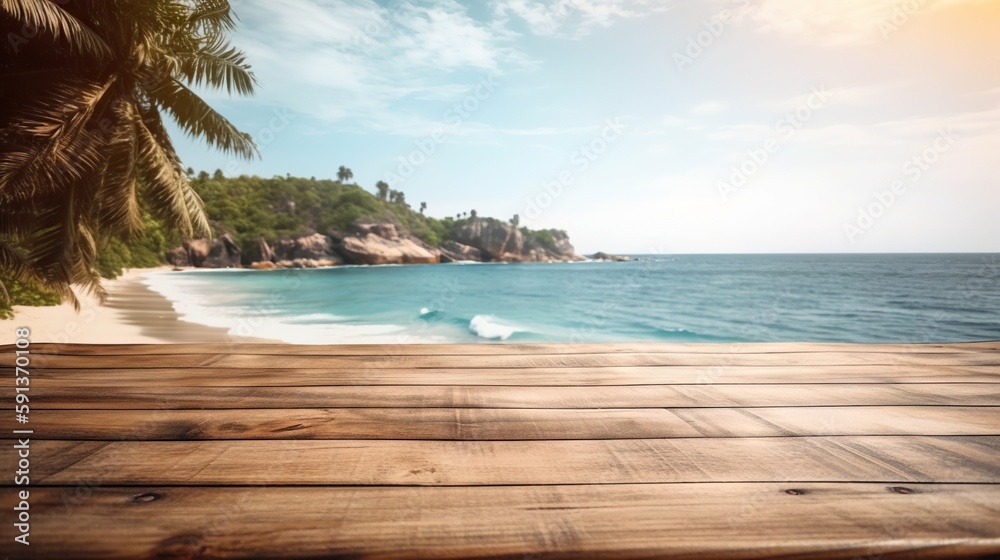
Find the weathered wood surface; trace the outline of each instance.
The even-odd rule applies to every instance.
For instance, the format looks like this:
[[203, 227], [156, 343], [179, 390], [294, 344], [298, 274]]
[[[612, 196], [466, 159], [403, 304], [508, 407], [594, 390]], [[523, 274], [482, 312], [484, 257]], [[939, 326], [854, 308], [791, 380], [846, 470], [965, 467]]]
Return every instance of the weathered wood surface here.
[[[898, 353], [845, 351], [841, 352], [717, 353], [637, 353], [445, 355], [325, 355], [276, 354], [263, 361], [258, 355], [244, 355], [237, 350], [232, 353], [202, 354], [176, 353], [172, 354], [98, 355], [37, 355], [34, 367], [74, 370], [120, 368], [241, 368], [265, 369], [274, 368], [320, 368], [330, 371], [346, 371], [392, 369], [420, 370], [425, 369], [453, 369], [583, 368], [673, 366], [723, 367], [752, 366], [792, 367], [819, 366], [1000, 366], [1000, 353], [985, 352]], [[12, 353], [8, 353], [4, 360], [12, 363]]]
[[671, 409], [654, 408], [570, 409], [418, 408], [280, 409], [218, 410], [35, 410], [31, 425], [49, 438], [111, 440], [139, 425], [143, 427], [134, 439], [163, 440], [220, 439], [381, 439], [404, 440], [522, 440], [770, 437], [832, 435], [1000, 435], [1000, 414], [991, 414], [983, 407], [854, 407], [697, 408]]
[[[987, 557], [1000, 554], [1000, 342], [966, 344], [866, 345], [822, 344], [690, 344], [321, 346], [245, 345], [31, 345], [31, 425], [4, 420], [6, 430], [31, 427], [31, 554], [13, 545], [12, 523], [2, 522], [0, 552], [14, 558], [96, 558], [423, 557], [792, 558]], [[0, 511], [13, 512], [15, 490], [7, 476]], [[0, 455], [0, 469], [13, 474], [18, 458], [10, 451]], [[0, 364], [11, 366], [14, 353], [0, 346]], [[12, 383], [0, 389], [6, 403], [15, 397]]]
[[71, 485], [82, 479], [98, 486], [139, 484], [184, 485], [488, 485], [662, 483], [789, 481], [928, 483], [997, 483], [997, 457], [1000, 453], [1000, 437], [940, 436], [881, 437], [877, 436], [757, 438], [527, 441], [406, 441], [402, 440], [274, 441], [41, 441], [32, 452], [37, 453], [36, 482], [45, 485]]
[[[1000, 366], [914, 366], [886, 365], [882, 366], [763, 367], [752, 366], [706, 367], [702, 366], [636, 367], [525, 368], [521, 369], [439, 369], [409, 370], [404, 368], [351, 370], [269, 368], [178, 368], [114, 369], [113, 379], [109, 379], [109, 369], [45, 369], [46, 374], [32, 382], [38, 387], [105, 387], [110, 384], [149, 387], [252, 387], [408, 385], [475, 386], [598, 386], [756, 384], [820, 383], [827, 384], [964, 383], [1000, 383]], [[258, 357], [257, 362], [283, 359]]]
[[[600, 386], [471, 386], [409, 385], [240, 387], [226, 386], [156, 386], [154, 391], [150, 387], [104, 386], [53, 386], [43, 383], [46, 398], [36, 404], [37, 409], [127, 409], [144, 410], [167, 409], [243, 409], [324, 408], [365, 408], [375, 403], [384, 408], [544, 408], [552, 409], [769, 407], [774, 406], [1000, 406], [1000, 384], [982, 383], [869, 384], [748, 384]], [[13, 399], [14, 387], [0, 389], [0, 399]]]
[[[254, 557], [351, 558], [361, 557], [474, 558], [602, 557], [607, 558], [904, 558], [985, 557], [998, 551], [996, 519], [1000, 490], [997, 486], [847, 484], [718, 483], [706, 484], [535, 486], [455, 488], [341, 487], [300, 488], [292, 487], [96, 487], [80, 498], [72, 487], [36, 489], [35, 502], [41, 511], [33, 529], [35, 554], [53, 558], [240, 558], [251, 552]], [[0, 501], [1, 509], [9, 512], [14, 503], [7, 492]]]

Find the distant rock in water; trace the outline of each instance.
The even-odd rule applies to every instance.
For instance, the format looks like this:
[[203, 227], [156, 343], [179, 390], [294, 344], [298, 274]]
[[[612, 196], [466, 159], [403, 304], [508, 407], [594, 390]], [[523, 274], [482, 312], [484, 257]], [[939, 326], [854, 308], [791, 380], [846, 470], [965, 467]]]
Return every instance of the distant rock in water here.
[[620, 262], [628, 262], [634, 260], [632, 257], [628, 256], [613, 255], [602, 252], [599, 252], [587, 257], [593, 260], [607, 261]]

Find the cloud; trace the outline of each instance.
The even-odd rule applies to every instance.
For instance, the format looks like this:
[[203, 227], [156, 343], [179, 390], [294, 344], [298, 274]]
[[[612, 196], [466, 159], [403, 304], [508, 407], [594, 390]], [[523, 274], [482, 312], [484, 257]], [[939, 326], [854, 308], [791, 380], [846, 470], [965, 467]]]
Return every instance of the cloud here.
[[359, 129], [412, 135], [417, 128], [427, 132], [436, 121], [418, 116], [424, 112], [414, 108], [430, 106], [438, 113], [473, 90], [483, 76], [502, 74], [505, 66], [527, 63], [527, 58], [513, 47], [509, 36], [470, 16], [465, 7], [452, 0], [410, 0], [383, 7], [370, 0], [272, 0], [242, 4], [238, 9], [242, 22], [234, 42], [246, 51], [261, 82], [257, 102], [269, 106], [285, 106], [325, 122], [354, 122]]
[[507, 0], [495, 3], [494, 10], [497, 17], [505, 23], [513, 16], [524, 22], [534, 35], [577, 39], [587, 35], [595, 28], [610, 26], [619, 19], [639, 17], [667, 9], [667, 4], [659, 0], [558, 0], [547, 2], [536, 0]]

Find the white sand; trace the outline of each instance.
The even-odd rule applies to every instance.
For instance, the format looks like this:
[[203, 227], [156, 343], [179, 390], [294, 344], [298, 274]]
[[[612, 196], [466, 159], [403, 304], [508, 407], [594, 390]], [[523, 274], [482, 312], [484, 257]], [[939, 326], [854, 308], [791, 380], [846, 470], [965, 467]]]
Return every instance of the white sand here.
[[170, 267], [149, 269], [131, 269], [115, 280], [106, 280], [103, 284], [109, 297], [103, 306], [94, 296], [78, 294], [82, 306], [78, 314], [68, 302], [58, 306], [40, 307], [14, 306], [15, 319], [0, 322], [0, 344], [10, 344], [15, 341], [15, 328], [26, 327], [31, 329], [30, 341], [34, 342], [124, 344], [181, 342], [223, 342], [251, 340], [228, 336], [226, 329], [217, 328], [181, 321], [169, 300], [148, 288], [141, 280], [153, 274], [171, 274]]

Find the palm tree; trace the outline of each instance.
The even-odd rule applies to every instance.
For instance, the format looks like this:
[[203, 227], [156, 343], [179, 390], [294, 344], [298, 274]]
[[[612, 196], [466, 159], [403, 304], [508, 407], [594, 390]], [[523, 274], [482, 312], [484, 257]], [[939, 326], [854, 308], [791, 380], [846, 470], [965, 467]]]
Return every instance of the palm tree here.
[[471, 209], [469, 216], [471, 217], [469, 218], [476, 219], [477, 217], [477, 212], [474, 208], [472, 211]]
[[[226, 0], [105, 0], [101, 2], [56, 2], [49, 0], [0, 0], [0, 34], [9, 39], [0, 42], [0, 80], [4, 85], [4, 100], [0, 107], [0, 270], [17, 280], [42, 285], [76, 303], [69, 286], [74, 283], [103, 296], [94, 266], [99, 249], [113, 238], [130, 241], [143, 233], [142, 206], [186, 237], [211, 234], [202, 201], [194, 191], [167, 132], [163, 114], [169, 115], [183, 131], [228, 154], [248, 158], [259, 154], [251, 137], [238, 129], [190, 89], [204, 86], [242, 95], [251, 95], [256, 82], [243, 53], [229, 46], [227, 38], [236, 21]], [[26, 28], [33, 32], [30, 42], [17, 34]]]
[[347, 167], [342, 165], [339, 168], [337, 175], [339, 182], [343, 183], [353, 178], [353, 172]]
[[425, 211], [427, 207], [427, 203], [425, 202], [421, 202], [419, 208], [420, 215], [421, 213], [422, 215]]
[[384, 201], [388, 201], [389, 185], [385, 182], [380, 180], [376, 184], [377, 194], [380, 199]]

